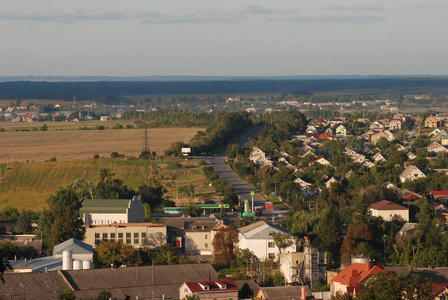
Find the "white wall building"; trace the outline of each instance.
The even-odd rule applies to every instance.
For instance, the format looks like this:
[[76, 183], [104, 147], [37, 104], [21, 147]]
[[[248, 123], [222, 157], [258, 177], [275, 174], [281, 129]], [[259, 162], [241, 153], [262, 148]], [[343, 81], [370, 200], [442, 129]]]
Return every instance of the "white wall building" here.
[[[277, 259], [279, 255], [279, 250], [274, 241], [272, 234], [275, 233], [289, 233], [286, 229], [273, 225], [264, 221], [260, 221], [238, 229], [239, 233], [239, 248], [244, 249], [246, 248], [253, 252], [260, 260], [273, 259]], [[283, 253], [293, 252], [297, 251], [294, 242], [293, 245], [283, 250]], [[291, 240], [295, 239], [291, 234]]]
[[131, 199], [86, 199], [82, 201], [82, 206], [80, 209], [79, 213], [83, 220], [85, 225], [104, 225], [116, 223], [139, 223], [144, 222], [144, 210], [141, 199], [135, 196]]
[[369, 211], [372, 216], [378, 217], [382, 217], [386, 221], [392, 221], [394, 218], [401, 217], [405, 222], [409, 222], [409, 208], [404, 207], [400, 205], [387, 200], [383, 200], [373, 204], [369, 206]]

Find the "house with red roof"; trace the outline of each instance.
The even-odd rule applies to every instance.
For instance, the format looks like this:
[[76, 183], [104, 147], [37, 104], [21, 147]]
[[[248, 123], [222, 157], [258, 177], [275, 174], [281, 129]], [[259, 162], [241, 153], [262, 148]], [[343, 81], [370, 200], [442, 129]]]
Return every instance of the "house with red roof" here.
[[236, 283], [231, 279], [226, 280], [212, 281], [188, 282], [184, 282], [179, 289], [179, 299], [184, 299], [188, 295], [194, 295], [198, 296], [202, 300], [209, 299], [211, 300], [238, 299], [238, 293], [239, 289]]
[[430, 195], [434, 197], [433, 198], [437, 199], [440, 198], [448, 198], [448, 191], [430, 191]]
[[337, 293], [341, 293], [343, 294], [348, 293], [353, 295], [360, 291], [360, 286], [364, 284], [370, 276], [382, 272], [386, 272], [383, 268], [379, 266], [375, 266], [371, 267], [369, 261], [364, 264], [360, 263], [355, 263], [347, 267], [337, 274], [331, 281], [331, 296], [336, 296]]
[[403, 221], [408, 222], [409, 220], [409, 208], [408, 208], [387, 200], [383, 200], [370, 205], [368, 209], [371, 215], [377, 217], [382, 217], [386, 221], [391, 221], [396, 218], [400, 216]]
[[323, 132], [325, 133], [321, 134], [317, 137], [318, 141], [321, 141], [325, 139], [331, 140], [335, 140], [335, 138], [327, 133], [328, 132]]
[[401, 197], [403, 200], [410, 201], [416, 200], [422, 197], [420, 195], [416, 194], [413, 192], [412, 192], [406, 195]]

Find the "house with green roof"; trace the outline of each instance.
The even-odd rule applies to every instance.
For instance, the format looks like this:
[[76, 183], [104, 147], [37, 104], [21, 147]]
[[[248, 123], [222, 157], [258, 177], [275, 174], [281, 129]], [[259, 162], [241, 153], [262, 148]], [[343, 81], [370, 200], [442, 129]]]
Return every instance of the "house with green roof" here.
[[82, 206], [79, 212], [80, 216], [83, 220], [86, 226], [93, 225], [102, 225], [117, 223], [139, 223], [144, 222], [144, 210], [141, 199], [135, 196], [131, 199], [84, 199], [82, 202]]

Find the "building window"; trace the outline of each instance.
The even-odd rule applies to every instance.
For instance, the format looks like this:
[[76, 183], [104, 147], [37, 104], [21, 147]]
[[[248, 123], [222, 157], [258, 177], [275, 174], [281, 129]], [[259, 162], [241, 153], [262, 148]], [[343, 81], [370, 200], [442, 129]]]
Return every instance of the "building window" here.
[[139, 244], [139, 239], [137, 238], [138, 239], [134, 239], [134, 244]]
[[123, 233], [118, 233], [118, 237], [119, 239], [123, 239]]
[[205, 248], [208, 248], [208, 243], [205, 243]]
[[273, 259], [275, 259], [275, 253], [268, 253], [268, 258]]
[[95, 233], [95, 239], [99, 239], [100, 238], [100, 234], [99, 233]]
[[139, 233], [134, 233], [134, 238], [138, 238], [139, 237]]
[[111, 233], [110, 235], [110, 239], [113, 240], [115, 240], [116, 236], [116, 234], [115, 233]]
[[131, 233], [126, 233], [126, 244], [131, 244]]
[[207, 241], [208, 237], [208, 234], [205, 234], [205, 238]]
[[108, 233], [103, 233], [102, 236], [103, 241], [107, 241], [108, 239]]
[[275, 248], [275, 242], [268, 242], [268, 248]]

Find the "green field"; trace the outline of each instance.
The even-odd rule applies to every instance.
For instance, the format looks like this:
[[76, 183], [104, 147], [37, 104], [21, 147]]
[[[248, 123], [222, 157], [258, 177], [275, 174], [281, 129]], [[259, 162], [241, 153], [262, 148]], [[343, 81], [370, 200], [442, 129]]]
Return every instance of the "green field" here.
[[[46, 162], [13, 163], [8, 165], [8, 170], [5, 164], [0, 164], [0, 209], [10, 206], [19, 209], [30, 209], [34, 211], [41, 211], [46, 205], [46, 199], [61, 186], [66, 186], [76, 179], [84, 179], [96, 184], [100, 168], [106, 168], [116, 174], [114, 178], [120, 178], [131, 188], [135, 189], [144, 182], [144, 177], [149, 175], [152, 168], [150, 161], [140, 160], [100, 159], [90, 160]], [[160, 161], [156, 164], [160, 167], [159, 180], [168, 189], [167, 196], [169, 200], [177, 201], [176, 188], [193, 183], [196, 190], [196, 201], [200, 201], [203, 196], [213, 194], [213, 189], [209, 187], [202, 173], [201, 168], [197, 166], [197, 160], [181, 160], [182, 167], [178, 170], [166, 170], [167, 161]], [[179, 194], [179, 204], [192, 201]]]

